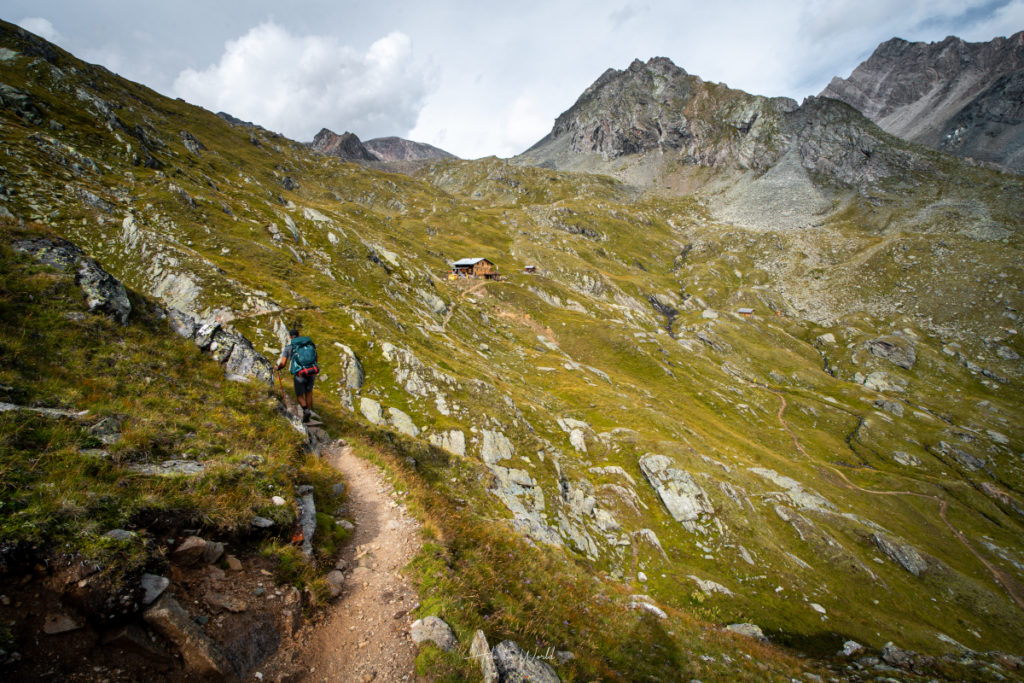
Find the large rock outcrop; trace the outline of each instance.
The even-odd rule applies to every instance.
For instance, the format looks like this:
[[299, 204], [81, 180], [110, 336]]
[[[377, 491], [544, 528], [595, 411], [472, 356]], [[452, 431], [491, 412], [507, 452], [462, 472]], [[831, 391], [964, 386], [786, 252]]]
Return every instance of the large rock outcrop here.
[[910, 42], [897, 37], [882, 43], [868, 59], [857, 67], [848, 78], [834, 78], [820, 95], [849, 103], [889, 133], [954, 154], [1002, 164], [1019, 171], [1024, 171], [1024, 37], [1023, 30], [1008, 38], [1000, 37], [981, 43], [969, 43], [952, 36], [935, 43]]

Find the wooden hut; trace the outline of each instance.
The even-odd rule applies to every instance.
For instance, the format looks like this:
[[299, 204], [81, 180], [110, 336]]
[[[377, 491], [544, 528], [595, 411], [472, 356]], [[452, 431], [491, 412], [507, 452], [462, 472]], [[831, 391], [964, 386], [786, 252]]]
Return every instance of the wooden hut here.
[[539, 271], [536, 265], [527, 265], [523, 268], [524, 273], [531, 274], [535, 274]]
[[457, 277], [469, 277], [487, 279], [498, 279], [499, 276], [497, 268], [494, 263], [485, 258], [466, 258], [452, 263], [452, 273]]

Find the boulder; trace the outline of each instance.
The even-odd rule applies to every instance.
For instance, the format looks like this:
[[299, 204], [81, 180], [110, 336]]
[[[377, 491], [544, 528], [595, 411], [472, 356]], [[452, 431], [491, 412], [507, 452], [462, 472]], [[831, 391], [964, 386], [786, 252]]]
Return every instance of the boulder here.
[[905, 369], [911, 369], [916, 361], [916, 350], [912, 343], [901, 337], [889, 336], [868, 341], [867, 346], [872, 354]]
[[345, 378], [345, 384], [348, 389], [357, 391], [361, 389], [365, 380], [365, 372], [361, 363], [355, 353], [348, 346], [335, 342], [335, 346], [342, 350], [342, 371]]
[[657, 454], [648, 454], [640, 458], [639, 464], [643, 473], [651, 485], [656, 491], [672, 517], [692, 533], [697, 531], [697, 525], [703, 518], [714, 514], [714, 509], [705, 491], [697, 484], [689, 473], [674, 466], [674, 462], [666, 456]]
[[374, 425], [381, 425], [386, 424], [382, 406], [378, 401], [367, 397], [361, 397], [360, 402], [360, 411], [365, 418]]
[[524, 652], [516, 642], [507, 640], [498, 644], [492, 651], [494, 662], [501, 682], [524, 683], [528, 681], [532, 683], [558, 683], [560, 679], [555, 671], [545, 662]]
[[230, 663], [214, 642], [199, 627], [177, 601], [168, 596], [164, 596], [152, 607], [143, 614], [145, 621], [178, 648], [188, 670], [198, 676], [220, 679], [231, 676], [233, 672]]
[[203, 561], [208, 564], [214, 564], [220, 559], [224, 552], [224, 543], [213, 541], [208, 541], [203, 554]]
[[183, 541], [171, 554], [171, 558], [174, 563], [183, 566], [191, 566], [197, 564], [203, 557], [206, 551], [207, 545], [207, 541], [201, 537], [195, 536], [190, 536]]
[[342, 592], [345, 581], [345, 577], [342, 571], [336, 568], [330, 571], [325, 577], [327, 583], [332, 597], [338, 597]]
[[82, 628], [82, 624], [77, 620], [70, 616], [62, 613], [51, 613], [46, 615], [44, 619], [43, 632], [48, 635], [55, 635], [64, 633]]
[[419, 429], [414, 423], [409, 415], [399, 409], [391, 407], [388, 410], [390, 417], [391, 424], [400, 432], [412, 437], [417, 437], [419, 434]]
[[744, 636], [752, 638], [761, 642], [767, 643], [768, 641], [760, 627], [751, 623], [736, 623], [726, 626], [727, 630]]
[[887, 556], [913, 575], [918, 577], [928, 569], [928, 563], [915, 548], [907, 544], [903, 544], [880, 533], [874, 533], [871, 538], [878, 548]]
[[453, 631], [448, 624], [438, 617], [434, 616], [429, 616], [422, 619], [418, 619], [410, 626], [410, 637], [417, 645], [429, 640], [444, 651], [452, 651], [457, 648], [458, 642]]
[[850, 657], [864, 650], [863, 646], [855, 641], [851, 640], [848, 640], [843, 643], [843, 648], [836, 654], [839, 656]]
[[480, 664], [482, 681], [484, 683], [498, 683], [499, 679], [498, 672], [490, 649], [483, 631], [479, 629], [475, 631], [470, 648], [470, 658], [475, 660]]
[[444, 450], [454, 455], [462, 457], [466, 456], [466, 442], [464, 433], [460, 430], [450, 430], [441, 432], [430, 434], [428, 440], [431, 444]]

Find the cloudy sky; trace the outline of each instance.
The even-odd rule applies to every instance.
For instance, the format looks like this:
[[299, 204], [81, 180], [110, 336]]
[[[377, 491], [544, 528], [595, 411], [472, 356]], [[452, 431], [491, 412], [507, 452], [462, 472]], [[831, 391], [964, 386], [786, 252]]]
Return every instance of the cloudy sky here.
[[524, 0], [500, 3], [489, 0], [317, 0], [220, 2], [211, 0], [2, 0], [0, 18], [20, 24], [79, 56], [163, 93], [254, 122], [306, 142], [322, 127], [355, 133], [362, 138], [397, 135], [433, 144], [465, 158], [516, 155], [545, 135], [555, 119], [607, 68], [625, 69], [634, 58], [667, 57], [692, 74], [758, 94], [801, 98], [818, 93], [834, 75], [846, 76], [883, 41], [895, 36], [914, 41], [938, 41], [950, 34], [978, 42], [1024, 30], [1024, 0], [614, 0]]

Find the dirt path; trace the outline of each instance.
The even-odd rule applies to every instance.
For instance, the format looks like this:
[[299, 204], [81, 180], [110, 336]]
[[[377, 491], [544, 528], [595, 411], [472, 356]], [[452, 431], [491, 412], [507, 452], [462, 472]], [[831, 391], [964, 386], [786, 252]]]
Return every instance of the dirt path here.
[[342, 595], [321, 618], [303, 628], [294, 641], [300, 644], [297, 652], [292, 651], [287, 680], [298, 681], [362, 682], [375, 681], [416, 681], [413, 665], [417, 649], [408, 637], [408, 630], [413, 620], [409, 614], [417, 606], [416, 592], [401, 571], [417, 552], [420, 544], [416, 522], [394, 500], [394, 492], [376, 467], [355, 455], [350, 447], [337, 445], [328, 449], [323, 456], [345, 476], [347, 514], [355, 523], [354, 535], [343, 553], [346, 579]]
[[457, 305], [458, 300], [463, 298], [469, 294], [487, 285], [491, 281], [487, 280], [483, 280], [483, 281], [470, 287], [467, 289], [460, 292], [457, 298], [453, 299], [453, 300], [446, 316], [441, 326], [442, 330], [446, 330], [447, 325], [451, 318]]
[[[1024, 601], [1014, 588], [1012, 581], [1001, 571], [975, 550], [964, 533], [950, 522], [947, 516], [948, 501], [937, 496], [918, 492], [901, 490], [877, 490], [864, 488], [851, 482], [844, 472], [833, 466], [825, 464], [824, 466], [838, 476], [847, 488], [874, 495], [895, 496], [911, 496], [936, 501], [939, 505], [938, 516], [954, 536], [989, 572], [995, 581], [1004, 589], [1019, 608], [1024, 609]], [[782, 393], [762, 385], [758, 385], [776, 395], [781, 403], [778, 412], [778, 419], [792, 438], [796, 448], [805, 458], [811, 458], [784, 417], [787, 401]]]

